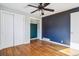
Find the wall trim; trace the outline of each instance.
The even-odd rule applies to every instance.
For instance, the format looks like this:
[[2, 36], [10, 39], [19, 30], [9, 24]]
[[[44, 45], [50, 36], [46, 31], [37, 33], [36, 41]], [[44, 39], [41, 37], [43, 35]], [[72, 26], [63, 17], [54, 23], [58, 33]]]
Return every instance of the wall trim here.
[[1, 46], [0, 50], [2, 50], [8, 48], [19, 46], [19, 45], [30, 44], [29, 42], [25, 42], [27, 43], [22, 43], [14, 45], [9, 47], [3, 48]]
[[69, 47], [77, 50], [79, 50], [79, 43], [72, 42], [70, 44], [72, 45]]
[[29, 40], [36, 40], [40, 38], [38, 38], [32, 38]]
[[48, 40], [43, 40], [43, 39], [41, 40], [45, 41], [56, 44], [67, 47], [71, 47], [69, 45], [63, 44], [56, 42]]

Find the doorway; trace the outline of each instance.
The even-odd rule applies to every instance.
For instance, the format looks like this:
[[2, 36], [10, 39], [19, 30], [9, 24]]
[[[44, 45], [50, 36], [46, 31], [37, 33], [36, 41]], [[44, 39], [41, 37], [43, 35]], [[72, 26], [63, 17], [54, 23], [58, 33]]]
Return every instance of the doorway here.
[[79, 51], [79, 25], [78, 27], [79, 23], [79, 12], [73, 12], [75, 13], [71, 13], [71, 38], [70, 47], [76, 49], [78, 49]]
[[32, 39], [33, 38], [37, 38], [37, 24], [32, 24], [31, 22], [30, 27], [30, 38]]

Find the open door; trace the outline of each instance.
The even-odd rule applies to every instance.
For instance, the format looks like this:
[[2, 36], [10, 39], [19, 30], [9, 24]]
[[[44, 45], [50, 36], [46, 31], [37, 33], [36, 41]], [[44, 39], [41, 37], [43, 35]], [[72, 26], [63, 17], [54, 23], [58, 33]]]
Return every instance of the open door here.
[[37, 24], [32, 24], [31, 22], [30, 27], [30, 38], [37, 38]]

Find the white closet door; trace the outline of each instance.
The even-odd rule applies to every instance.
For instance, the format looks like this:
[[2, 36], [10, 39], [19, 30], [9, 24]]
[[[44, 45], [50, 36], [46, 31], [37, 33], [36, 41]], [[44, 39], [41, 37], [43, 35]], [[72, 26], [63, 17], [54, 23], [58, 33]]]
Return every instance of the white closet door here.
[[70, 39], [71, 43], [70, 41], [70, 47], [75, 49], [79, 49], [79, 12], [73, 12], [75, 13], [71, 13], [71, 41]]
[[24, 20], [24, 16], [19, 14], [15, 14], [14, 21], [14, 45], [17, 45], [24, 44], [25, 34], [25, 25]]
[[1, 48], [5, 48], [13, 46], [13, 15], [8, 13], [2, 13], [1, 16]]

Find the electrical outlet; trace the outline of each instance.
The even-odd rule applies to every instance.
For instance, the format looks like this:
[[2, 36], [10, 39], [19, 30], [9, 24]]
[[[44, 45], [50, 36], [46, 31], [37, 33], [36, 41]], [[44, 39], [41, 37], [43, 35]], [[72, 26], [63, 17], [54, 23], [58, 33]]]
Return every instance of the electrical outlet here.
[[63, 43], [63, 40], [61, 40], [61, 43]]

